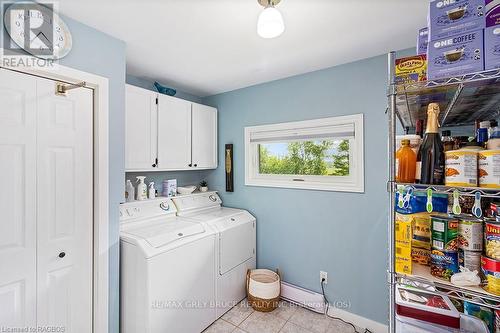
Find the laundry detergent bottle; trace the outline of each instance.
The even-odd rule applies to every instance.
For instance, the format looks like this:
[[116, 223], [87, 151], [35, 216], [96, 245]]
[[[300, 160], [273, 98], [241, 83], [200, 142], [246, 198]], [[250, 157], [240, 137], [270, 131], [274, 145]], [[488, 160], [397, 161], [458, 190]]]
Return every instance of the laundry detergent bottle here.
[[144, 181], [146, 177], [142, 176], [138, 176], [136, 177], [137, 181], [137, 195], [136, 199], [140, 201], [141, 200], [146, 200], [147, 198], [147, 187]]

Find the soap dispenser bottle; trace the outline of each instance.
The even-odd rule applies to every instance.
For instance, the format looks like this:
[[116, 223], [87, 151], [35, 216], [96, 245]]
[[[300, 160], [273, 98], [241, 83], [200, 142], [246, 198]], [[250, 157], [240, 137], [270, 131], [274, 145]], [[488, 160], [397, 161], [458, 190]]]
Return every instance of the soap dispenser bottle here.
[[150, 199], [154, 199], [155, 197], [155, 191], [156, 193], [154, 186], [154, 182], [150, 182], [149, 184], [148, 191], [148, 198]]
[[144, 179], [147, 177], [141, 176], [137, 176], [137, 197], [136, 199], [140, 201], [141, 200], [146, 200], [147, 198], [147, 187], [145, 183], [144, 184]]
[[135, 189], [133, 185], [130, 180], [126, 180], [126, 184], [125, 193], [126, 202], [130, 202], [135, 200]]

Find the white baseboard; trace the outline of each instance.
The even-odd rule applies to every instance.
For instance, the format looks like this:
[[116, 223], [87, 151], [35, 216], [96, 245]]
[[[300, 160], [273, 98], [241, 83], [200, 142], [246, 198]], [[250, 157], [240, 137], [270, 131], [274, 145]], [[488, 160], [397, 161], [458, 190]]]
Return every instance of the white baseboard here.
[[324, 301], [323, 295], [285, 282], [281, 282], [281, 298], [306, 308], [319, 313], [324, 313], [326, 305]]
[[363, 329], [367, 328], [374, 333], [388, 333], [388, 326], [378, 322], [369, 319], [349, 312], [338, 308], [329, 307], [328, 314], [329, 316], [341, 318], [342, 319], [353, 324], [358, 327]]

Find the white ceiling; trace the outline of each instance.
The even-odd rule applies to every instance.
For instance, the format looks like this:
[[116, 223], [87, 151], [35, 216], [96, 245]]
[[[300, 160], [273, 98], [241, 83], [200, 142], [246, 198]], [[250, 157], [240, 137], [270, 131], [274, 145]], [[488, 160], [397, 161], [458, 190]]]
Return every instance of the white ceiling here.
[[180, 90], [200, 96], [210, 95], [341, 64], [385, 53], [390, 50], [396, 50], [415, 46], [418, 28], [425, 26], [428, 0], [282, 0], [277, 7], [283, 15], [286, 29], [283, 35], [275, 39], [268, 40], [260, 38], [256, 33], [257, 18], [262, 9], [256, 0], [65, 0], [59, 2], [60, 11], [64, 14], [125, 41], [127, 45], [127, 73], [138, 77], [156, 80]]

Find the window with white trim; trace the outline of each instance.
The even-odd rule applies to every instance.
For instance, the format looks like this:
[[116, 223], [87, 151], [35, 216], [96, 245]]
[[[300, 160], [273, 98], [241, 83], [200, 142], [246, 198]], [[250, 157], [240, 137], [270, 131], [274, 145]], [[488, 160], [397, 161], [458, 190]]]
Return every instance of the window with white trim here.
[[350, 115], [294, 122], [281, 123], [249, 127], [245, 127], [245, 184], [252, 186], [295, 188], [333, 191], [364, 192], [364, 163], [363, 140], [363, 114]]

